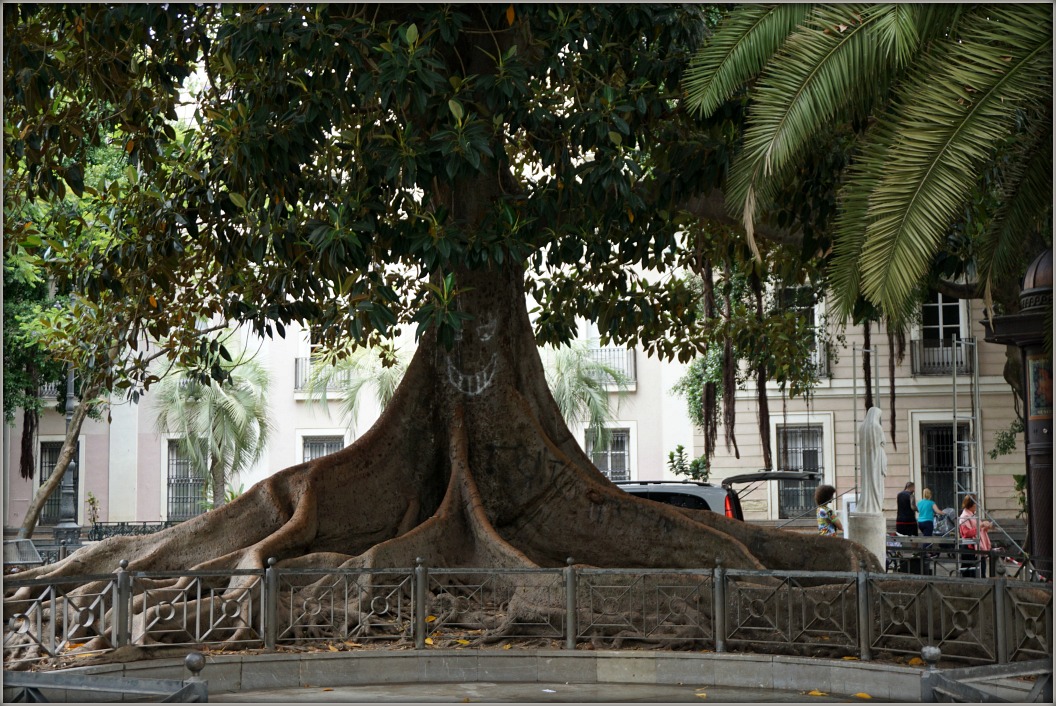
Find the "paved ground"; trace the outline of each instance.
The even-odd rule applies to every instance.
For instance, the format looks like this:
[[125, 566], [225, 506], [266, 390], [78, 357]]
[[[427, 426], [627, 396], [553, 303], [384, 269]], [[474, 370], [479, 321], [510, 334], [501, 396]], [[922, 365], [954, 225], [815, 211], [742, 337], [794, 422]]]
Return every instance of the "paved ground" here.
[[[463, 684], [450, 683], [359, 686], [327, 688], [308, 687], [210, 695], [210, 702], [241, 703], [656, 703], [814, 703], [835, 702], [840, 703], [863, 702], [867, 700], [850, 696], [716, 686], [710, 687], [605, 683], [594, 684], [500, 683], [479, 682]], [[884, 702], [877, 698], [869, 702]]]

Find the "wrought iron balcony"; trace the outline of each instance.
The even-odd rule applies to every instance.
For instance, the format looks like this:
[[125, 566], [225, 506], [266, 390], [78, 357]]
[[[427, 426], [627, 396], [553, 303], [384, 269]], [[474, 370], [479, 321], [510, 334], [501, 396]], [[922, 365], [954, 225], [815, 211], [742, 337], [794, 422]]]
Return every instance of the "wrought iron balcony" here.
[[634, 384], [636, 380], [636, 358], [634, 349], [615, 346], [591, 348], [589, 354], [592, 359], [617, 371], [622, 373], [628, 378], [629, 384]]
[[[973, 370], [971, 346], [956, 345], [956, 342], [941, 340], [913, 340], [910, 347], [912, 372], [915, 375], [951, 375], [956, 364], [957, 374], [970, 374]], [[974, 338], [961, 339], [964, 343], [974, 344]]]
[[[307, 384], [312, 375], [313, 363], [312, 359], [308, 357], [295, 358], [295, 392], [305, 392], [307, 389]], [[349, 371], [345, 370], [331, 376], [327, 383], [327, 392], [341, 389], [343, 383], [347, 382], [350, 375]]]

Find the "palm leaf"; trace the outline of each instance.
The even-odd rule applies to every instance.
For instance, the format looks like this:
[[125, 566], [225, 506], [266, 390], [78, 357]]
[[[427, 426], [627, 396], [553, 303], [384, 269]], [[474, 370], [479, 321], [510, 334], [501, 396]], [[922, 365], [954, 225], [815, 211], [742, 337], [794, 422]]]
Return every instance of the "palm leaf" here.
[[688, 106], [706, 116], [710, 115], [739, 89], [754, 78], [792, 32], [806, 17], [811, 6], [805, 4], [771, 5], [741, 5], [736, 12], [728, 13], [706, 46], [695, 55], [686, 71], [683, 84]]
[[890, 5], [836, 5], [816, 7], [807, 23], [792, 34], [764, 71], [758, 82], [745, 135], [744, 152], [732, 167], [727, 196], [732, 211], [740, 213], [753, 254], [760, 257], [754, 242], [754, 222], [758, 206], [772, 196], [774, 176], [778, 174], [809, 146], [818, 130], [867, 111], [882, 97], [884, 88], [892, 77], [892, 62], [888, 61], [884, 48], [915, 46], [915, 35], [891, 39], [905, 24], [892, 19], [890, 15], [903, 12]]
[[881, 177], [872, 192], [861, 260], [861, 292], [896, 322], [908, 315], [913, 291], [974, 186], [980, 166], [990, 159], [993, 145], [1000, 143], [1013, 127], [1019, 109], [1051, 98], [1051, 9], [1042, 6], [988, 7], [964, 18], [962, 41], [945, 44], [920, 62], [897, 103], [892, 121], [897, 130], [888, 144]]

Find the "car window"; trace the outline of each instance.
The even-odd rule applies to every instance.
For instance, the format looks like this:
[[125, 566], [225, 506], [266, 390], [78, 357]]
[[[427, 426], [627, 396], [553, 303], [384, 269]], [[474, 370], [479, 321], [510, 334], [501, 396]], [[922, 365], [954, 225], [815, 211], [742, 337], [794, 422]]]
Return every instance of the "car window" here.
[[707, 502], [699, 496], [676, 492], [662, 491], [650, 491], [647, 496], [653, 500], [678, 507], [690, 509], [697, 509], [712, 510]]

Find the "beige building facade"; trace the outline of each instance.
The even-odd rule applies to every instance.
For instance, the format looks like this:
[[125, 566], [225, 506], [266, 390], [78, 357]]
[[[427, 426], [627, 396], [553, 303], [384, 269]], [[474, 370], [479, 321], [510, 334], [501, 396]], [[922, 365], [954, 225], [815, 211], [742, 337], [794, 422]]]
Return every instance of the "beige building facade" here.
[[[920, 321], [908, 331], [904, 359], [895, 362], [893, 391], [889, 368], [892, 355], [885, 328], [874, 324], [870, 333], [874, 403], [882, 409], [888, 467], [884, 480], [883, 507], [886, 518], [894, 520], [896, 495], [910, 480], [916, 484], [918, 500], [924, 488], [930, 488], [940, 508], [958, 506], [965, 493], [973, 494], [987, 513], [998, 519], [1014, 519], [1019, 509], [1012, 475], [1026, 473], [1021, 433], [1016, 451], [990, 459], [997, 433], [1007, 430], [1017, 417], [1015, 395], [1003, 377], [1006, 346], [984, 342], [982, 301], [948, 300], [936, 294], [922, 309]], [[847, 327], [839, 344], [818, 355], [822, 376], [810, 399], [783, 398], [776, 385], [770, 385], [768, 399], [773, 466], [774, 470], [818, 470], [837, 490], [841, 509], [854, 497], [858, 481], [856, 429], [865, 417], [864, 332], [861, 327]], [[738, 393], [736, 435], [741, 453], [738, 460], [721, 444], [712, 465], [711, 481], [765, 467], [757, 420], [759, 408], [754, 382]], [[779, 521], [797, 517], [813, 518], [812, 487], [797, 488], [795, 483], [774, 482], [746, 490], [741, 497], [747, 519]], [[698, 431], [694, 446], [700, 454], [705, 442]]]

